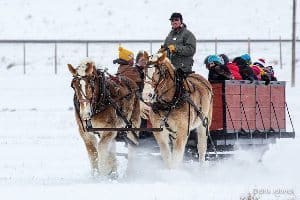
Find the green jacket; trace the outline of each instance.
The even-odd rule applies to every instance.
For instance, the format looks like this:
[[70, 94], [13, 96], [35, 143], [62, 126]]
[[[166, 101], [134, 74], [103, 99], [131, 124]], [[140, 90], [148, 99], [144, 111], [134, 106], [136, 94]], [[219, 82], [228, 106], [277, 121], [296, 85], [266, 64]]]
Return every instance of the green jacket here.
[[176, 69], [181, 68], [184, 72], [188, 72], [192, 71], [192, 67], [193, 63], [194, 62], [193, 57], [196, 51], [196, 39], [192, 32], [191, 33], [188, 29], [187, 30], [185, 24], [182, 28], [177, 31], [173, 30], [169, 33], [164, 42], [163, 48], [167, 48], [171, 43], [175, 45], [176, 49], [174, 53], [169, 55], [171, 62], [175, 67]]

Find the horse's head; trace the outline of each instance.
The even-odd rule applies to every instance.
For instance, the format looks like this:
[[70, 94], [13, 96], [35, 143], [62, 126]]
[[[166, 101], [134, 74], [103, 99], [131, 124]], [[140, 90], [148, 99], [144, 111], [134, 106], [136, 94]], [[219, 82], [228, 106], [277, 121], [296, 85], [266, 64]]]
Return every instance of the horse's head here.
[[79, 66], [75, 68], [70, 64], [68, 64], [68, 68], [71, 73], [74, 77], [71, 85], [75, 92], [76, 97], [79, 103], [79, 110], [80, 116], [83, 120], [87, 120], [91, 119], [92, 114], [92, 108], [93, 102], [95, 99], [96, 94], [97, 90], [96, 84], [95, 84], [97, 76], [95, 65], [95, 63], [90, 59], [86, 59], [81, 62]]
[[175, 90], [175, 70], [169, 59], [167, 58], [166, 53], [162, 52], [158, 53], [150, 56], [149, 60], [148, 65], [152, 65], [154, 69], [152, 73], [152, 76], [149, 72], [149, 76], [151, 76], [151, 85], [154, 91], [150, 94], [153, 101], [154, 96], [156, 100], [163, 99], [163, 101], [170, 101], [173, 97]]
[[149, 60], [149, 56], [147, 52], [147, 51], [140, 50], [137, 55], [136, 58], [136, 63], [140, 66], [146, 67], [148, 64]]
[[165, 52], [158, 52], [158, 53], [151, 55], [149, 58], [148, 64], [151, 65], [155, 65], [164, 61], [167, 56]]
[[153, 65], [155, 69], [152, 75], [152, 86], [155, 88], [159, 87], [157, 86], [163, 87], [163, 83], [167, 81], [165, 80], [170, 80], [175, 81], [175, 69], [173, 65], [172, 65], [170, 61], [167, 57], [165, 52], [155, 54], [150, 56], [148, 64], [151, 65]]

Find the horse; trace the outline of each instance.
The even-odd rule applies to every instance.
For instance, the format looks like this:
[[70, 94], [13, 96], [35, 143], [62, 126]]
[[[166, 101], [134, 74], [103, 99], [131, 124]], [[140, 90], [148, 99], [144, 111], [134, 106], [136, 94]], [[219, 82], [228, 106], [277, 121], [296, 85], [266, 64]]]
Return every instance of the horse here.
[[187, 76], [179, 86], [178, 82], [178, 77], [174, 67], [171, 63], [166, 54], [161, 52], [151, 56], [149, 60], [149, 67], [153, 64], [154, 70], [150, 84], [151, 83], [153, 90], [153, 101], [151, 104], [151, 109], [149, 113], [149, 117], [153, 127], [163, 127], [163, 132], [152, 132], [160, 148], [160, 153], [167, 168], [176, 168], [182, 163], [187, 142], [190, 130], [196, 129], [198, 142], [197, 146], [199, 157], [199, 162], [202, 163], [205, 161], [205, 156], [207, 149], [207, 137], [212, 117], [212, 86], [205, 78], [198, 74], [194, 73]]
[[[73, 76], [73, 79], [71, 85], [74, 90], [74, 98], [75, 116], [80, 135], [84, 141], [90, 161], [91, 167], [91, 172], [93, 176], [99, 175], [102, 176], [117, 176], [116, 147], [116, 143], [117, 131], [93, 131], [90, 127], [110, 128], [131, 127], [139, 127], [140, 123], [140, 109], [139, 100], [136, 94], [138, 87], [132, 80], [122, 76], [106, 76], [105, 71], [100, 69], [96, 70], [95, 64], [92, 60], [87, 58], [82, 61], [79, 66], [75, 68], [70, 64], [68, 64], [68, 68]], [[129, 163], [130, 150], [134, 145], [138, 144], [138, 133], [132, 132], [128, 132], [126, 137], [129, 141], [128, 152], [128, 161]]]

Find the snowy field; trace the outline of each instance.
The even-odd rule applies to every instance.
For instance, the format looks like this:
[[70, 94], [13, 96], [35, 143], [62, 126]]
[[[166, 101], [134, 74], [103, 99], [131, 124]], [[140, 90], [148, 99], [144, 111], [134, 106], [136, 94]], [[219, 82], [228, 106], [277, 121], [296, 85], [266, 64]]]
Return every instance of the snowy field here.
[[[134, 199], [164, 200], [233, 199], [246, 199], [250, 195], [258, 199], [294, 199], [300, 199], [300, 163], [299, 159], [300, 145], [299, 133], [300, 129], [300, 83], [298, 75], [295, 89], [290, 87], [291, 44], [283, 43], [283, 67], [279, 68], [279, 44], [267, 44], [254, 44], [250, 47], [253, 58], [265, 57], [274, 66], [279, 80], [287, 80], [287, 100], [296, 130], [296, 138], [278, 140], [264, 155], [261, 163], [257, 163], [255, 152], [238, 150], [233, 158], [211, 163], [201, 167], [195, 162], [186, 163], [178, 170], [165, 170], [158, 159], [146, 159], [136, 163], [136, 172], [130, 177], [125, 177], [126, 158], [118, 157], [120, 179], [108, 180], [97, 179], [90, 176], [89, 162], [83, 142], [79, 136], [75, 122], [72, 98], [73, 93], [70, 84], [72, 78], [67, 70], [66, 63], [76, 65], [85, 56], [85, 47], [78, 45], [59, 45], [58, 74], [54, 76], [53, 46], [45, 45], [28, 45], [26, 76], [23, 73], [22, 46], [1, 44], [0, 53], [0, 199], [44, 199], [103, 199], [107, 200]], [[171, 0], [159, 2], [146, 0], [142, 1], [106, 1], [62, 0], [57, 3], [53, 2], [16, 0], [8, 1], [0, 0], [0, 39], [146, 39], [164, 39], [170, 27], [167, 19], [174, 10], [181, 11], [188, 25], [198, 38], [252, 38], [289, 38], [291, 34], [291, 1], [275, 0], [257, 0], [249, 1], [228, 0], [221, 9], [217, 0], [205, 1], [187, 0], [176, 4]], [[96, 64], [110, 67], [109, 72], [114, 73], [117, 69], [111, 62], [117, 55], [117, 44], [107, 44], [106, 46], [90, 45], [91, 58], [95, 59]], [[194, 69], [205, 77], [208, 73], [202, 64], [206, 55], [214, 53], [214, 44], [202, 44], [198, 45]], [[227, 53], [231, 58], [247, 52], [247, 44], [221, 44], [218, 48], [219, 53]], [[136, 52], [141, 49], [149, 50], [149, 44], [131, 44], [126, 47]], [[124, 151], [123, 144], [118, 143], [118, 151]], [[300, 60], [298, 52], [297, 73], [300, 67]], [[241, 29], [231, 30], [238, 25]], [[300, 52], [299, 42], [296, 51]], [[99, 26], [106, 30], [104, 34]], [[153, 49], [159, 48], [158, 43]]]
[[[29, 72], [26, 76], [17, 70], [23, 66], [18, 65], [8, 70], [2, 70], [0, 82], [1, 97], [0, 114], [0, 195], [6, 199], [75, 199], [84, 199], [88, 196], [109, 199], [200, 199], [236, 199], [247, 197], [249, 193], [259, 195], [264, 199], [274, 199], [277, 190], [285, 190], [284, 194], [280, 194], [277, 199], [295, 199], [299, 197], [300, 187], [300, 163], [298, 157], [300, 138], [279, 140], [276, 144], [271, 145], [269, 151], [264, 155], [262, 163], [257, 163], [254, 152], [242, 151], [237, 151], [235, 157], [215, 163], [210, 163], [203, 168], [194, 163], [187, 163], [179, 170], [167, 170], [162, 167], [161, 163], [150, 159], [137, 164], [137, 173], [128, 179], [124, 177], [126, 162], [125, 158], [118, 156], [120, 178], [116, 180], [103, 180], [95, 179], [90, 176], [89, 163], [84, 145], [78, 133], [73, 114], [72, 103], [73, 92], [70, 86], [71, 77], [66, 68], [60, 68], [61, 72], [57, 75], [43, 71], [54, 66], [48, 64], [42, 65], [36, 61], [28, 65]], [[291, 88], [287, 81], [287, 99], [297, 131], [299, 127], [300, 107], [298, 100], [300, 96], [299, 87]], [[276, 71], [280, 80], [288, 80], [289, 76], [288, 69], [285, 64], [283, 68]], [[203, 66], [199, 66], [198, 72], [207, 75]], [[123, 145], [119, 143], [118, 148], [122, 150]], [[271, 191], [271, 194], [267, 192], [263, 190]], [[262, 191], [262, 195], [257, 193]]]

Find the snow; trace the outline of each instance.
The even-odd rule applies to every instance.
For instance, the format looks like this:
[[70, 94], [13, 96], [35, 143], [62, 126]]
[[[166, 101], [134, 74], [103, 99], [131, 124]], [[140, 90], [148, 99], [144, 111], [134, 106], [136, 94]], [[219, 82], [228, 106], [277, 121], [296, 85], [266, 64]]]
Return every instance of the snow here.
[[[277, 140], [276, 144], [272, 144], [259, 164], [256, 160], [256, 152], [237, 150], [233, 158], [201, 166], [196, 162], [185, 163], [180, 169], [168, 170], [164, 168], [158, 157], [150, 158], [136, 162], [136, 172], [130, 177], [124, 177], [127, 159], [118, 156], [120, 178], [116, 180], [108, 180], [91, 177], [88, 158], [83, 142], [79, 136], [74, 118], [72, 97], [73, 92], [70, 87], [71, 75], [67, 70], [66, 63], [77, 65], [85, 53], [84, 45], [59, 45], [58, 74], [54, 75], [52, 45], [27, 45], [28, 53], [26, 75], [23, 75], [22, 62], [22, 45], [1, 44], [0, 79], [0, 199], [85, 199], [90, 198], [113, 199], [147, 199], [151, 200], [170, 199], [178, 200], [189, 199], [242, 199], [252, 195], [261, 199], [300, 199], [300, 162], [297, 158], [300, 150], [298, 133], [300, 128], [299, 80], [295, 88], [290, 88], [290, 76], [291, 44], [283, 43], [283, 69], [278, 67], [279, 55], [278, 44], [253, 44], [251, 50], [253, 58], [264, 57], [276, 66], [276, 72], [280, 80], [287, 80], [287, 100], [296, 130], [296, 138]], [[146, 0], [142, 1], [86, 1], [82, 0], [38, 1], [13, 0], [0, 2], [0, 39], [7, 39], [140, 39], [164, 39], [170, 27], [168, 17], [175, 10], [183, 13], [185, 21], [198, 38], [275, 38], [280, 37], [291, 38], [291, 1], [254, 0], [250, 1], [227, 0], [221, 7], [219, 0], [203, 1], [190, 0], [178, 2], [167, 0], [159, 2]], [[110, 61], [116, 57], [116, 44], [90, 45], [91, 56], [98, 65], [108, 66], [111, 73], [116, 72], [116, 67]], [[205, 56], [214, 52], [214, 44], [202, 44], [198, 46], [194, 69], [204, 75], [208, 74], [202, 64]], [[245, 53], [247, 44], [220, 44], [218, 51], [227, 53], [231, 57]], [[135, 52], [140, 49], [150, 50], [148, 44], [127, 44]], [[118, 151], [124, 151], [123, 144], [118, 143]], [[240, 27], [233, 31], [231, 27]], [[158, 48], [158, 43], [152, 49]]]

